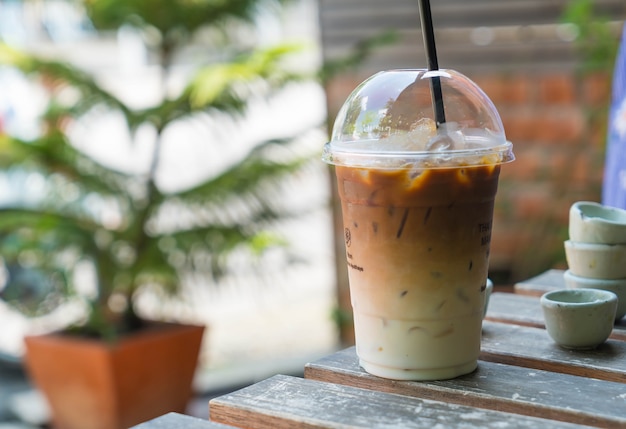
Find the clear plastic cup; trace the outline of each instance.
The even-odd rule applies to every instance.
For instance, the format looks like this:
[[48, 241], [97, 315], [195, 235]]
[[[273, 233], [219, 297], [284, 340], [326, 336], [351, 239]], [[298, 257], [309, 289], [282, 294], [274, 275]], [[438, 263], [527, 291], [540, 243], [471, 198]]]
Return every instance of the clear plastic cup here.
[[[455, 70], [394, 70], [381, 72], [369, 78], [354, 90], [338, 113], [330, 142], [324, 146], [323, 160], [335, 166], [342, 209], [351, 298], [354, 315], [356, 346], [361, 366], [371, 374], [391, 379], [412, 380], [448, 379], [474, 371], [479, 353], [494, 203], [501, 164], [513, 161], [512, 144], [506, 140], [499, 114], [485, 93], [472, 81]], [[430, 86], [433, 78], [440, 79], [446, 123], [435, 124]]]

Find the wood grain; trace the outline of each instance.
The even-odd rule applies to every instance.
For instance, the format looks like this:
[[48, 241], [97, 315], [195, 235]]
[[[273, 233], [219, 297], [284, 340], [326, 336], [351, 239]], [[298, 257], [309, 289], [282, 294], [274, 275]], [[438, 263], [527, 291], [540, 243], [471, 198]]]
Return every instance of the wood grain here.
[[206, 420], [172, 412], [132, 427], [131, 429], [234, 429], [234, 427], [212, 422]]
[[[456, 70], [520, 70], [520, 67], [535, 72], [541, 69], [562, 69], [575, 66], [578, 62], [574, 44], [558, 35], [560, 19], [568, 0], [533, 0], [515, 1], [473, 0], [469, 8], [465, 0], [439, 0], [431, 2], [433, 19], [436, 24], [435, 30], [439, 63]], [[414, 0], [320, 0], [318, 7], [323, 57], [327, 59], [343, 58], [360, 42], [389, 29], [393, 29], [398, 38], [394, 43], [378, 48], [360, 64], [360, 69], [376, 71], [389, 68], [413, 67], [423, 63], [424, 56], [418, 5]], [[622, 0], [597, 0], [594, 5], [594, 11], [615, 21], [615, 25], [610, 27], [617, 38], [620, 33], [624, 12]], [[476, 38], [477, 27], [489, 36], [487, 41], [479, 42]]]
[[481, 359], [490, 361], [531, 368], [605, 380], [626, 383], [626, 342], [610, 339], [594, 350], [578, 351], [561, 348], [554, 343], [545, 330], [537, 328], [485, 321], [483, 325], [483, 336], [481, 346]]
[[338, 428], [384, 428], [429, 429], [435, 427], [458, 427], [462, 424], [463, 428], [502, 428], [514, 422], [513, 426], [517, 428], [566, 428], [579, 426], [567, 423], [527, 416], [513, 416], [507, 413], [412, 397], [399, 395], [313, 380], [281, 375], [277, 375], [246, 388], [210, 401], [210, 414], [213, 421], [249, 429]]
[[490, 297], [487, 312], [485, 319], [496, 322], [509, 323], [540, 328], [545, 328], [543, 316], [538, 297], [532, 296], [497, 292], [493, 292]]
[[484, 409], [496, 410], [587, 425], [610, 427], [626, 426], [626, 386], [620, 383], [578, 377], [570, 375], [481, 361], [477, 370], [470, 374], [450, 380], [423, 382], [400, 381], [388, 380], [367, 374], [359, 365], [354, 348], [349, 348], [305, 366], [305, 378], [431, 400], [436, 400]]
[[535, 296], [539, 297], [545, 293], [552, 290], [566, 288], [563, 276], [564, 270], [552, 269], [529, 279], [519, 282], [514, 285], [515, 294]]

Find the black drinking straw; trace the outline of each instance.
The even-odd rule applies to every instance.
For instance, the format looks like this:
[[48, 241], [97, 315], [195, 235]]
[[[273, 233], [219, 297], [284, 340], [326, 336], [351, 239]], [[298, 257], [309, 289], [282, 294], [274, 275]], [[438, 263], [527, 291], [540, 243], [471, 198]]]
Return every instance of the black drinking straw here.
[[[419, 0], [420, 12], [420, 19], [424, 43], [428, 65], [428, 71], [439, 70], [438, 64], [435, 41], [430, 4], [430, 0]], [[441, 84], [439, 76], [433, 76], [430, 82], [432, 102], [437, 126], [446, 122], [444, 108]]]

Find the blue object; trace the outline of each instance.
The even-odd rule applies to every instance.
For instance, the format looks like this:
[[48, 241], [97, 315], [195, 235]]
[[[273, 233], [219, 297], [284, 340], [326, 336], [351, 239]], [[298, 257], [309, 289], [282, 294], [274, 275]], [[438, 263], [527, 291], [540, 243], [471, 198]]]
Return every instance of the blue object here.
[[609, 113], [608, 135], [602, 197], [602, 203], [606, 205], [626, 209], [626, 23], [623, 30], [621, 43], [616, 60], [613, 79], [613, 85], [612, 100]]

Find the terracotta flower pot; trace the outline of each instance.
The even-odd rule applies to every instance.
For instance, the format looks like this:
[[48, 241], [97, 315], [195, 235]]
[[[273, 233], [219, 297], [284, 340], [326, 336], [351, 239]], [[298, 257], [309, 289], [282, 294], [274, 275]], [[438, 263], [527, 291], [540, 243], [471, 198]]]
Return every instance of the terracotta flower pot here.
[[146, 329], [123, 338], [113, 344], [58, 333], [26, 337], [26, 367], [33, 381], [46, 397], [51, 409], [54, 428], [62, 429], [124, 429], [169, 412], [184, 412], [192, 394], [192, 384], [204, 331], [202, 326], [155, 323]]

